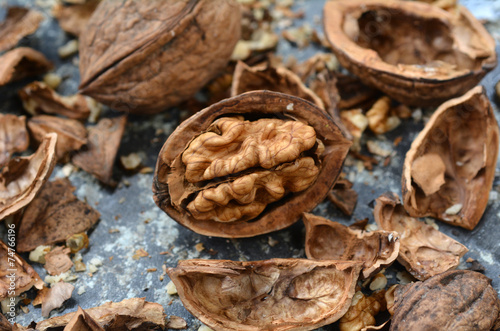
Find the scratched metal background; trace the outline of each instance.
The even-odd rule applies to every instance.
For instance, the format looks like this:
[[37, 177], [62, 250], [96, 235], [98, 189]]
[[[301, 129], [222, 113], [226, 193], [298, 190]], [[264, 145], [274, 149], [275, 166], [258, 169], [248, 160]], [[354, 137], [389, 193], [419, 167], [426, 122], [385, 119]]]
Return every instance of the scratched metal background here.
[[[97, 306], [109, 300], [120, 301], [127, 298], [140, 297], [162, 304], [167, 314], [180, 316], [186, 319], [190, 330], [197, 330], [202, 323], [191, 316], [183, 307], [178, 297], [167, 295], [165, 287], [170, 279], [158, 280], [163, 266], [174, 267], [179, 259], [196, 258], [241, 260], [256, 260], [277, 257], [285, 258], [290, 257], [304, 258], [304, 227], [300, 220], [288, 229], [253, 238], [234, 240], [206, 237], [194, 233], [180, 226], [157, 208], [152, 199], [151, 186], [152, 174], [127, 175], [115, 164], [115, 177], [120, 180], [127, 180], [132, 184], [128, 187], [122, 184], [113, 190], [102, 186], [91, 176], [81, 171], [70, 175], [70, 180], [77, 188], [76, 194], [90, 203], [102, 214], [101, 220], [90, 233], [90, 248], [83, 252], [83, 262], [88, 263], [93, 257], [103, 260], [103, 266], [91, 277], [85, 273], [78, 273], [72, 298], [60, 309], [52, 312], [51, 317], [75, 311], [78, 305], [84, 308]], [[387, 167], [377, 166], [370, 172], [358, 169], [355, 164], [344, 169], [359, 195], [358, 203], [352, 218], [345, 217], [329, 202], [322, 202], [313, 212], [331, 219], [348, 224], [368, 216], [373, 223], [372, 211], [370, 202], [384, 192], [391, 190], [400, 193], [400, 175], [404, 156], [414, 138], [423, 127], [423, 121], [405, 120], [395, 131], [379, 137], [367, 133], [365, 139], [375, 139], [385, 146], [390, 146], [393, 139], [402, 135], [403, 140], [396, 150], [397, 154]], [[440, 230], [466, 245], [470, 249], [465, 258], [472, 257], [486, 267], [485, 274], [490, 277], [496, 290], [500, 291], [500, 198], [500, 181], [497, 168], [493, 190], [490, 195], [490, 202], [480, 223], [472, 232], [438, 222]], [[18, 4], [35, 7], [46, 14], [46, 19], [35, 34], [22, 40], [21, 44], [35, 48], [43, 53], [56, 64], [56, 72], [65, 79], [58, 90], [62, 94], [76, 93], [80, 75], [77, 68], [78, 55], [62, 60], [57, 56], [57, 48], [71, 39], [48, 14], [50, 5], [55, 0], [0, 0], [0, 20], [8, 5]], [[131, 116], [118, 155], [126, 155], [132, 152], [140, 153], [146, 166], [154, 167], [157, 155], [163, 143], [179, 122], [181, 110], [175, 109], [165, 113], [150, 117]], [[488, 20], [487, 27], [498, 42], [500, 34], [500, 1], [474, 0], [462, 0], [462, 4], [466, 5], [478, 18]], [[24, 113], [16, 92], [30, 79], [0, 88], [0, 111], [18, 114]], [[317, 23], [325, 0], [297, 1], [294, 9], [304, 8], [306, 15], [304, 19], [295, 21], [295, 27], [307, 22], [320, 31], [322, 27]], [[300, 60], [304, 60], [319, 50], [313, 46], [300, 50], [281, 39], [277, 49], [279, 54], [286, 56], [292, 54]], [[483, 80], [498, 117], [498, 109], [493, 86], [500, 77], [500, 66]], [[28, 314], [18, 310], [17, 322], [24, 325], [41, 319], [41, 309], [28, 305]], [[136, 261], [131, 257], [138, 248], [144, 248], [151, 256]], [[395, 272], [403, 268], [396, 263], [391, 269], [389, 283], [396, 282]], [[52, 178], [63, 176], [59, 164], [53, 173]], [[45, 270], [39, 265], [34, 265], [41, 276], [45, 277]], [[198, 252], [195, 248], [196, 243], [203, 243], [205, 250]], [[336, 325], [330, 325], [321, 330], [337, 330]], [[269, 237], [278, 242], [273, 248], [269, 244]], [[157, 272], [147, 273], [147, 268], [158, 268]], [[161, 129], [165, 133], [155, 136], [156, 129]], [[104, 116], [113, 116], [114, 112], [108, 111]], [[32, 299], [35, 294], [32, 290], [29, 295]], [[120, 232], [109, 233], [112, 228]], [[168, 250], [171, 254], [159, 255]]]

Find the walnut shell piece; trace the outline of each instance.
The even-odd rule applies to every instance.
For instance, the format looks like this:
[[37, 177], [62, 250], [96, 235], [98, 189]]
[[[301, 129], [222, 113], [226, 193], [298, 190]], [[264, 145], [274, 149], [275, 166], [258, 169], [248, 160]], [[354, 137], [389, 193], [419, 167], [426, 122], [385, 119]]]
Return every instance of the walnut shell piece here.
[[29, 136], [26, 127], [26, 116], [17, 116], [10, 114], [0, 114], [0, 167], [8, 162], [13, 153], [25, 151], [29, 146]]
[[411, 216], [418, 217], [431, 216], [448, 223], [472, 230], [479, 222], [487, 205], [494, 178], [499, 145], [499, 129], [490, 103], [483, 88], [478, 86], [463, 96], [446, 102], [438, 108], [424, 128], [413, 142], [404, 162], [402, 180], [402, 187], [404, 207]]
[[22, 38], [35, 32], [43, 19], [43, 15], [37, 11], [19, 7], [10, 7], [7, 12], [6, 19], [0, 23], [0, 35], [2, 35], [0, 42], [0, 52], [8, 50], [16, 46], [17, 44]]
[[0, 86], [4, 85], [10, 82], [22, 79], [28, 76], [32, 76], [40, 74], [50, 70], [53, 66], [51, 62], [41, 53], [33, 49], [26, 47], [18, 47], [0, 56]]
[[186, 309], [208, 326], [218, 330], [301, 330], [311, 330], [338, 320], [349, 308], [354, 292], [361, 265], [351, 261], [316, 261], [301, 259], [271, 259], [271, 260], [247, 262], [236, 262], [225, 260], [188, 260], [180, 261], [177, 267], [168, 269], [169, 276], [176, 286], [179, 295]]
[[433, 227], [408, 215], [401, 204], [398, 195], [387, 193], [376, 199], [376, 204], [373, 212], [376, 222], [380, 228], [389, 231], [395, 231], [399, 233], [401, 245], [398, 260], [416, 279], [423, 280], [451, 269], [455, 269], [459, 265], [460, 259], [468, 250], [465, 246], [437, 230]]
[[5, 166], [0, 174], [0, 221], [8, 216], [13, 214], [26, 206], [34, 199], [46, 181], [50, 176], [55, 165], [55, 149], [57, 138], [57, 134], [53, 133], [48, 133], [45, 137], [35, 153], [27, 157], [18, 157], [10, 160]]
[[85, 33], [80, 36], [80, 63], [81, 83], [80, 88], [83, 94], [88, 95], [114, 109], [133, 113], [148, 114], [156, 113], [190, 98], [202, 87], [225, 67], [240, 36], [240, 6], [235, 0], [157, 0], [142, 2], [128, 0], [124, 2], [110, 1], [102, 1], [96, 9], [88, 22]]
[[39, 143], [48, 132], [55, 132], [58, 136], [58, 140], [56, 144], [56, 156], [58, 161], [64, 162], [69, 160], [69, 153], [78, 150], [87, 143], [87, 131], [84, 125], [77, 120], [69, 119], [46, 115], [40, 115], [32, 117], [28, 121], [28, 127], [33, 138]]
[[350, 228], [339, 223], [317, 216], [304, 212], [303, 219], [305, 225], [306, 233], [305, 251], [308, 259], [331, 260], [358, 261], [363, 263], [362, 278], [370, 278], [382, 268], [390, 265], [395, 261], [398, 256], [400, 244], [399, 238], [397, 232], [385, 231], [381, 231], [365, 232], [355, 229]]
[[325, 33], [339, 61], [343, 66], [356, 75], [366, 84], [375, 87], [394, 99], [405, 104], [417, 106], [433, 106], [465, 93], [479, 82], [484, 75], [495, 67], [497, 62], [494, 40], [482, 25], [464, 6], [458, 6], [457, 11], [448, 12], [426, 3], [418, 2], [383, 0], [342, 0], [327, 2], [324, 8], [324, 25]]
[[[0, 300], [3, 300], [8, 297], [14, 297], [28, 290], [33, 286], [39, 289], [43, 288], [43, 282], [37, 272], [23, 259], [13, 250], [14, 241], [8, 241], [9, 245], [7, 245], [2, 241], [0, 241]], [[11, 281], [15, 284], [13, 289], [11, 286]]]
[[179, 223], [200, 234], [221, 237], [249, 237], [285, 228], [299, 219], [302, 212], [309, 211], [322, 201], [335, 182], [350, 144], [336, 124], [324, 111], [303, 99], [275, 92], [255, 91], [224, 100], [201, 111], [182, 123], [169, 137], [159, 154], [153, 184], [155, 203]]
[[486, 331], [493, 330], [493, 326], [500, 313], [500, 303], [496, 292], [491, 285], [491, 280], [477, 272], [465, 270], [452, 270], [435, 276], [423, 282], [417, 282], [406, 286], [395, 293], [394, 313], [391, 324], [390, 331], [407, 330], [482, 330]]

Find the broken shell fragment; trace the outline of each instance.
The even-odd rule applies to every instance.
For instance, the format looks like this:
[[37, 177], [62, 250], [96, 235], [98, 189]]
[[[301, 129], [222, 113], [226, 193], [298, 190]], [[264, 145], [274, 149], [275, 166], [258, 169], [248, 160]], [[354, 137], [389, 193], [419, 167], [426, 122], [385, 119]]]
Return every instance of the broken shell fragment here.
[[70, 5], [64, 5], [60, 3], [56, 3], [53, 8], [53, 15], [57, 20], [60, 26], [65, 32], [69, 33], [78, 37], [85, 30], [85, 26], [95, 10], [100, 1], [101, 0], [89, 0], [82, 3], [77, 3]]
[[256, 330], [310, 330], [332, 323], [342, 317], [349, 308], [361, 266], [359, 262], [347, 261], [315, 261], [303, 259], [273, 259], [265, 261], [237, 262], [225, 260], [190, 260], [180, 261], [177, 267], [168, 269], [169, 276], [175, 284], [185, 308], [209, 327], [219, 330]]
[[240, 36], [240, 6], [235, 0], [201, 0], [197, 1], [159, 0], [143, 2], [128, 0], [124, 2], [110, 1], [102, 1], [96, 9], [87, 24], [85, 33], [80, 34], [80, 54], [81, 92], [117, 110], [142, 114], [157, 113], [188, 99], [213, 78], [225, 67]]
[[[28, 290], [34, 286], [38, 289], [42, 288], [44, 284], [37, 272], [23, 259], [12, 249], [14, 245], [10, 245], [16, 241], [8, 241], [9, 245], [7, 245], [2, 241], [0, 241], [0, 301], [8, 297], [14, 297]], [[10, 276], [14, 274], [14, 279]]]
[[499, 144], [499, 129], [490, 103], [482, 87], [478, 86], [459, 98], [449, 100], [438, 108], [424, 128], [413, 142], [405, 158], [402, 179], [402, 187], [404, 207], [411, 216], [418, 217], [432, 216], [446, 222], [471, 230], [478, 224], [487, 205], [495, 173]]
[[33, 49], [25, 47], [18, 47], [0, 56], [0, 86], [4, 85], [10, 82], [19, 80], [29, 76], [34, 76], [45, 72], [51, 69], [53, 66], [50, 61], [47, 60], [43, 54]]
[[457, 11], [448, 12], [426, 3], [407, 1], [377, 0], [342, 0], [327, 2], [324, 9], [324, 27], [326, 35], [339, 61], [343, 66], [356, 75], [366, 84], [375, 87], [394, 99], [405, 104], [417, 106], [432, 106], [461, 95], [477, 84], [486, 73], [494, 68], [497, 62], [494, 40], [482, 25], [464, 6], [458, 6]]
[[372, 276], [382, 268], [390, 265], [395, 261], [398, 256], [400, 244], [399, 238], [397, 232], [381, 231], [365, 232], [347, 227], [337, 222], [330, 221], [325, 218], [306, 213], [304, 213], [303, 218], [306, 230], [306, 238], [305, 249], [308, 259], [331, 260], [358, 261], [363, 263], [362, 275], [364, 279]]
[[466, 270], [452, 270], [435, 276], [423, 282], [416, 282], [395, 290], [394, 314], [391, 323], [390, 331], [417, 330], [494, 330], [495, 320], [499, 317], [500, 303], [496, 292], [491, 285], [491, 280], [480, 273]]
[[26, 116], [17, 116], [10, 114], [0, 114], [0, 167], [7, 163], [13, 154], [17, 152], [23, 152], [29, 147], [29, 136], [26, 127]]
[[28, 127], [33, 138], [39, 143], [47, 133], [52, 132], [57, 133], [58, 139], [56, 146], [56, 156], [58, 161], [64, 162], [69, 160], [69, 154], [80, 149], [84, 145], [87, 143], [87, 131], [84, 125], [77, 120], [69, 119], [46, 115], [33, 116], [28, 121]]
[[182, 123], [169, 137], [159, 154], [153, 185], [154, 198], [157, 205], [179, 223], [200, 234], [222, 237], [249, 237], [285, 228], [297, 221], [302, 213], [310, 210], [323, 200], [337, 179], [350, 144], [336, 124], [325, 112], [303, 99], [279, 93], [266, 91], [254, 91], [224, 100], [201, 111]]
[[22, 38], [35, 32], [43, 18], [42, 14], [34, 10], [30, 10], [26, 8], [18, 7], [10, 7], [7, 12], [7, 15], [4, 21], [0, 23], [0, 34], [2, 37], [0, 40], [0, 52], [8, 50], [14, 47]]
[[416, 279], [423, 280], [451, 269], [455, 269], [459, 265], [460, 259], [468, 250], [465, 246], [437, 230], [433, 227], [408, 215], [401, 204], [399, 199], [396, 194], [386, 193], [378, 198], [373, 212], [377, 225], [382, 229], [399, 233], [401, 245], [398, 260]]
[[5, 166], [0, 174], [0, 221], [8, 216], [13, 214], [26, 206], [33, 200], [51, 174], [55, 164], [55, 148], [58, 134], [50, 133], [45, 136], [35, 153], [27, 157], [18, 157], [10, 160]]

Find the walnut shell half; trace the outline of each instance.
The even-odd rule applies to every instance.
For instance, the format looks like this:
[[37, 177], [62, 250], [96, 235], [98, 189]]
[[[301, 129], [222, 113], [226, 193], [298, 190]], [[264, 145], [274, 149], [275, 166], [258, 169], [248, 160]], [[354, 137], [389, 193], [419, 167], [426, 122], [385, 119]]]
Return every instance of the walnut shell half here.
[[372, 276], [382, 268], [391, 265], [398, 258], [400, 243], [398, 233], [391, 231], [383, 231], [365, 232], [356, 229], [352, 229], [337, 222], [333, 222], [321, 217], [306, 213], [305, 212], [303, 218], [306, 230], [306, 238], [305, 249], [307, 257], [311, 259], [358, 261], [363, 262], [363, 268], [362, 272], [363, 278], [368, 278]]
[[199, 112], [181, 124], [169, 137], [159, 154], [154, 177], [153, 190], [156, 204], [179, 223], [200, 234], [221, 237], [249, 237], [285, 228], [297, 221], [302, 213], [310, 210], [321, 202], [335, 183], [351, 143], [334, 121], [324, 111], [303, 99], [275, 92], [263, 91], [254, 91], [221, 101]]
[[394, 313], [391, 323], [390, 331], [407, 330], [482, 330], [487, 331], [492, 330], [500, 311], [500, 302], [495, 291], [491, 285], [491, 280], [477, 272], [465, 270], [452, 270], [435, 276], [423, 282], [412, 283], [395, 291]]
[[406, 156], [403, 168], [402, 187], [404, 207], [411, 216], [417, 217], [432, 216], [449, 223], [471, 230], [478, 224], [487, 205], [495, 173], [499, 144], [499, 129], [490, 103], [483, 88], [478, 86], [463, 96], [449, 101], [440, 106], [414, 141]]
[[152, 114], [166, 109], [190, 98], [202, 87], [225, 67], [240, 36], [240, 6], [235, 0], [155, 0], [141, 1], [128, 0], [124, 1], [102, 1], [96, 9], [87, 24], [86, 28], [80, 35], [80, 54], [81, 92], [114, 109], [139, 114]]
[[484, 75], [495, 67], [497, 62], [494, 40], [468, 10], [459, 5], [456, 12], [449, 12], [426, 3], [405, 1], [379, 0], [341, 0], [327, 2], [324, 9], [324, 26], [325, 32], [340, 63], [351, 72], [360, 77], [365, 84], [378, 88], [392, 98], [408, 105], [423, 106], [437, 105], [451, 98], [462, 95], [479, 82]]
[[186, 309], [210, 327], [217, 330], [255, 331], [260, 330], [311, 330], [334, 322], [343, 316], [350, 306], [360, 269], [360, 263], [351, 261], [315, 261], [303, 259], [270, 259], [272, 260], [245, 262], [236, 262], [225, 260], [190, 260], [180, 261], [177, 267], [168, 269], [168, 274], [176, 286], [179, 295]]

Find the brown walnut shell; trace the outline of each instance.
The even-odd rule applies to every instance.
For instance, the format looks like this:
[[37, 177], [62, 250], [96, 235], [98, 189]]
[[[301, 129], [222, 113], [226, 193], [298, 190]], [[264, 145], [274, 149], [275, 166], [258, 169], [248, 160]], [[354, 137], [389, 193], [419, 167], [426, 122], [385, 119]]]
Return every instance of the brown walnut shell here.
[[49, 70], [53, 67], [52, 63], [41, 53], [33, 49], [26, 47], [18, 47], [0, 56], [0, 86], [7, 84], [13, 81], [17, 81], [29, 76], [34, 76], [45, 72]]
[[169, 137], [159, 154], [153, 182], [154, 199], [157, 205], [179, 223], [200, 234], [221, 237], [249, 237], [285, 228], [297, 221], [302, 213], [310, 210], [323, 200], [336, 181], [351, 143], [345, 137], [334, 121], [322, 110], [303, 99], [275, 92], [263, 91], [254, 91], [221, 101], [199, 112], [182, 123]]
[[399, 233], [401, 245], [398, 260], [416, 279], [423, 280], [451, 269], [455, 269], [460, 264], [460, 259], [468, 250], [465, 246], [431, 226], [408, 215], [401, 204], [398, 195], [387, 193], [376, 199], [376, 204], [373, 213], [377, 224], [381, 229], [389, 231], [395, 231]]
[[48, 133], [45, 137], [35, 153], [30, 156], [13, 158], [5, 165], [0, 174], [0, 220], [20, 210], [29, 204], [35, 197], [51, 174], [56, 163], [55, 152], [57, 137], [57, 133]]
[[8, 50], [16, 46], [16, 45], [22, 38], [35, 32], [43, 18], [42, 14], [34, 10], [30, 10], [26, 8], [18, 7], [10, 7], [7, 12], [7, 15], [4, 21], [0, 23], [0, 35], [2, 35], [0, 42], [0, 52]]
[[363, 262], [363, 267], [362, 274], [363, 278], [368, 278], [372, 276], [382, 268], [391, 265], [398, 258], [400, 243], [399, 238], [397, 233], [392, 231], [384, 231], [364, 232], [360, 230], [350, 228], [339, 223], [317, 216], [308, 213], [304, 213], [303, 218], [306, 230], [306, 237], [305, 250], [307, 257], [311, 259], [357, 261]]
[[141, 114], [156, 113], [190, 98], [202, 87], [225, 67], [239, 38], [240, 32], [240, 11], [238, 3], [232, 0], [160, 0], [140, 1], [128, 0], [126, 1], [102, 1], [96, 9], [87, 24], [85, 33], [80, 35], [80, 52], [81, 92], [117, 110]]
[[343, 316], [350, 306], [361, 266], [359, 262], [347, 261], [315, 261], [303, 259], [274, 259], [262, 261], [243, 262], [223, 260], [181, 260], [176, 268], [171, 268], [166, 272], [174, 283], [185, 308], [209, 327], [218, 330], [240, 330], [244, 331], [271, 330], [311, 330], [334, 322]]
[[0, 167], [7, 163], [13, 154], [17, 152], [23, 152], [29, 147], [29, 136], [26, 127], [26, 116], [17, 116], [10, 114], [0, 114]]
[[437, 105], [451, 98], [462, 95], [479, 82], [484, 75], [495, 67], [497, 62], [494, 40], [482, 25], [468, 10], [459, 5], [456, 12], [449, 12], [426, 3], [405, 1], [379, 0], [341, 0], [327, 2], [324, 9], [324, 26], [325, 32], [339, 61], [343, 66], [356, 75], [366, 84], [379, 89], [392, 98], [405, 104], [419, 106], [428, 106]]
[[496, 292], [491, 285], [491, 280], [477, 272], [465, 270], [452, 270], [435, 276], [423, 282], [413, 283], [395, 291], [394, 314], [392, 318], [390, 331], [409, 330], [480, 330], [488, 331], [492, 330], [500, 311], [500, 304]]
[[490, 103], [482, 87], [478, 86], [459, 98], [450, 100], [440, 106], [414, 141], [406, 156], [403, 167], [402, 184], [404, 207], [411, 216], [417, 217], [432, 216], [448, 223], [472, 230], [479, 222], [487, 205], [494, 178], [499, 145], [499, 129]]

